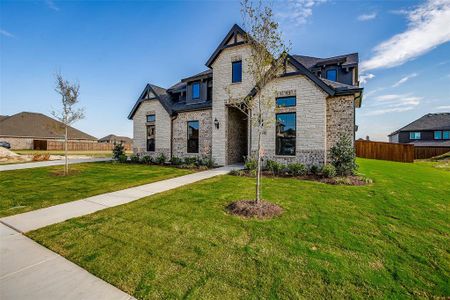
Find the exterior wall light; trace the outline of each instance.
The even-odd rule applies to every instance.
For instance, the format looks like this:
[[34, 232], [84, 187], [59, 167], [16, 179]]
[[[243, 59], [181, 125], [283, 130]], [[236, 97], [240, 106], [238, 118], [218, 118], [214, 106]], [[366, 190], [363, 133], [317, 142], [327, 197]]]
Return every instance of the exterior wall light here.
[[214, 124], [217, 130], [218, 128], [219, 130], [219, 120], [218, 122], [217, 118], [215, 118], [214, 123]]

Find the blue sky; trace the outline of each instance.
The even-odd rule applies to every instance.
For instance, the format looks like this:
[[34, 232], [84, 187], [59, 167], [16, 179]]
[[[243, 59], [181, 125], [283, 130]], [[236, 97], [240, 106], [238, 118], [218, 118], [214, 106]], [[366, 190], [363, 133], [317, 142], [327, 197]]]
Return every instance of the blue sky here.
[[[22, 111], [33, 111], [48, 114], [59, 105], [59, 97], [54, 91], [54, 74], [59, 71], [69, 80], [78, 81], [81, 86], [80, 100], [86, 111], [86, 118], [76, 123], [76, 127], [98, 137], [111, 133], [132, 136], [132, 123], [126, 117], [147, 82], [167, 87], [175, 83], [180, 79], [204, 70], [206, 61], [234, 23], [240, 23], [239, 2], [223, 1], [196, 2], [108, 1], [2, 1], [0, 7], [0, 114], [12, 114]], [[416, 1], [360, 1], [294, 0], [287, 2], [274, 2], [274, 9], [285, 38], [292, 43], [292, 53], [323, 57], [359, 51], [365, 91], [362, 109], [357, 109], [358, 138], [368, 136], [376, 140], [385, 140], [388, 133], [429, 112], [450, 112], [450, 0]]]

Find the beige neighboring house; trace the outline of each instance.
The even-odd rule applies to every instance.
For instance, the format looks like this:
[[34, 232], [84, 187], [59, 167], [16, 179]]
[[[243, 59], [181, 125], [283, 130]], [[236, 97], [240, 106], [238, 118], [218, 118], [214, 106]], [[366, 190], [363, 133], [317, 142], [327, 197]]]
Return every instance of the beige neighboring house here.
[[[208, 69], [198, 74], [185, 78], [167, 89], [148, 83], [127, 117], [133, 120], [133, 152], [156, 156], [162, 153], [168, 157], [190, 157], [197, 156], [212, 157], [217, 165], [224, 165], [242, 162], [245, 156], [252, 155], [256, 152], [256, 131], [242, 112], [228, 105], [229, 97], [244, 97], [253, 91], [255, 84], [249, 70], [248, 61], [251, 51], [245, 40], [246, 34], [238, 25], [234, 25], [206, 63]], [[283, 162], [298, 162], [308, 165], [321, 165], [329, 161], [329, 151], [342, 133], [355, 137], [355, 108], [360, 107], [363, 89], [359, 87], [358, 76], [358, 53], [325, 58], [297, 55], [288, 55], [284, 73], [278, 78], [272, 81], [262, 92], [273, 99], [272, 108], [266, 113], [273, 116], [273, 125], [268, 128], [263, 136], [264, 157]]]
[[132, 143], [132, 139], [128, 137], [123, 136], [119, 136], [112, 134], [111, 134], [97, 140], [100, 143], [107, 143], [112, 144], [119, 143], [131, 145]]
[[[11, 116], [0, 116], [0, 141], [5, 141], [11, 144], [11, 149], [22, 150], [27, 149], [46, 150], [48, 141], [64, 141], [64, 124], [41, 113], [26, 112], [22, 112]], [[82, 142], [97, 143], [97, 138], [72, 127], [68, 127], [68, 132], [69, 142]]]

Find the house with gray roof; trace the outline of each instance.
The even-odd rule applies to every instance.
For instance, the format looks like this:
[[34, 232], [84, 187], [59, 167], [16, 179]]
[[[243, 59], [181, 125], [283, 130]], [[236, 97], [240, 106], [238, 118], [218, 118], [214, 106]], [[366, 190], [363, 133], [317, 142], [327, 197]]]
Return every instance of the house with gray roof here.
[[393, 143], [405, 143], [414, 144], [415, 147], [438, 147], [447, 148], [450, 152], [450, 114], [448, 111], [443, 113], [429, 113], [399, 129], [389, 134], [389, 141]]
[[[211, 157], [219, 165], [227, 165], [243, 161], [244, 157], [255, 154], [256, 145], [255, 130], [244, 113], [229, 105], [229, 97], [244, 97], [255, 92], [255, 83], [249, 71], [249, 61], [251, 57], [250, 45], [246, 42], [247, 35], [241, 27], [234, 25], [206, 62], [207, 69], [197, 74], [187, 76], [166, 89], [149, 82], [144, 88], [130, 112], [128, 118], [133, 121], [133, 152], [156, 156], [163, 154], [167, 157], [185, 157], [202, 156]], [[262, 138], [264, 157], [284, 162], [298, 162], [308, 165], [320, 165], [329, 161], [329, 151], [342, 134], [355, 135], [355, 109], [361, 106], [363, 89], [359, 87], [358, 76], [358, 53], [322, 58], [292, 54], [287, 57], [283, 74], [271, 82], [269, 87], [262, 89], [259, 93], [272, 93], [267, 96], [273, 98], [273, 109], [268, 113], [273, 114], [274, 123], [267, 128]]]

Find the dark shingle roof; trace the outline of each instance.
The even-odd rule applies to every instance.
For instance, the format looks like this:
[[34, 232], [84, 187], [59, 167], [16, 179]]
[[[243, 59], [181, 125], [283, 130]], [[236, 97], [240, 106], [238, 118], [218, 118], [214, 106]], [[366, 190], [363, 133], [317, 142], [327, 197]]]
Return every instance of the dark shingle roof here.
[[[35, 138], [60, 138], [64, 137], [64, 124], [41, 113], [25, 112], [21, 112], [0, 120], [0, 136], [32, 137]], [[68, 129], [68, 135], [69, 139], [88, 140], [97, 140], [97, 138], [90, 135], [79, 130], [69, 126]]]
[[122, 142], [130, 144], [132, 143], [132, 139], [128, 137], [123, 136], [119, 136], [112, 134], [110, 134], [104, 137], [99, 139], [98, 141], [101, 142], [118, 142], [122, 141]]
[[402, 131], [411, 131], [434, 130], [450, 130], [450, 113], [429, 113], [394, 132], [389, 135], [390, 136]]
[[415, 147], [449, 147], [450, 149], [450, 140], [443, 140], [439, 141], [413, 141], [408, 144], [414, 144]]
[[337, 92], [342, 91], [352, 91], [363, 90], [360, 87], [346, 84], [329, 80], [324, 78], [320, 78], [323, 82], [329, 86], [337, 91]]
[[342, 66], [347, 66], [359, 64], [358, 63], [359, 60], [358, 53], [352, 53], [348, 54], [340, 55], [326, 58], [322, 58], [300, 55], [292, 55], [295, 59], [309, 69], [313, 68], [313, 67], [336, 62], [342, 62]]

